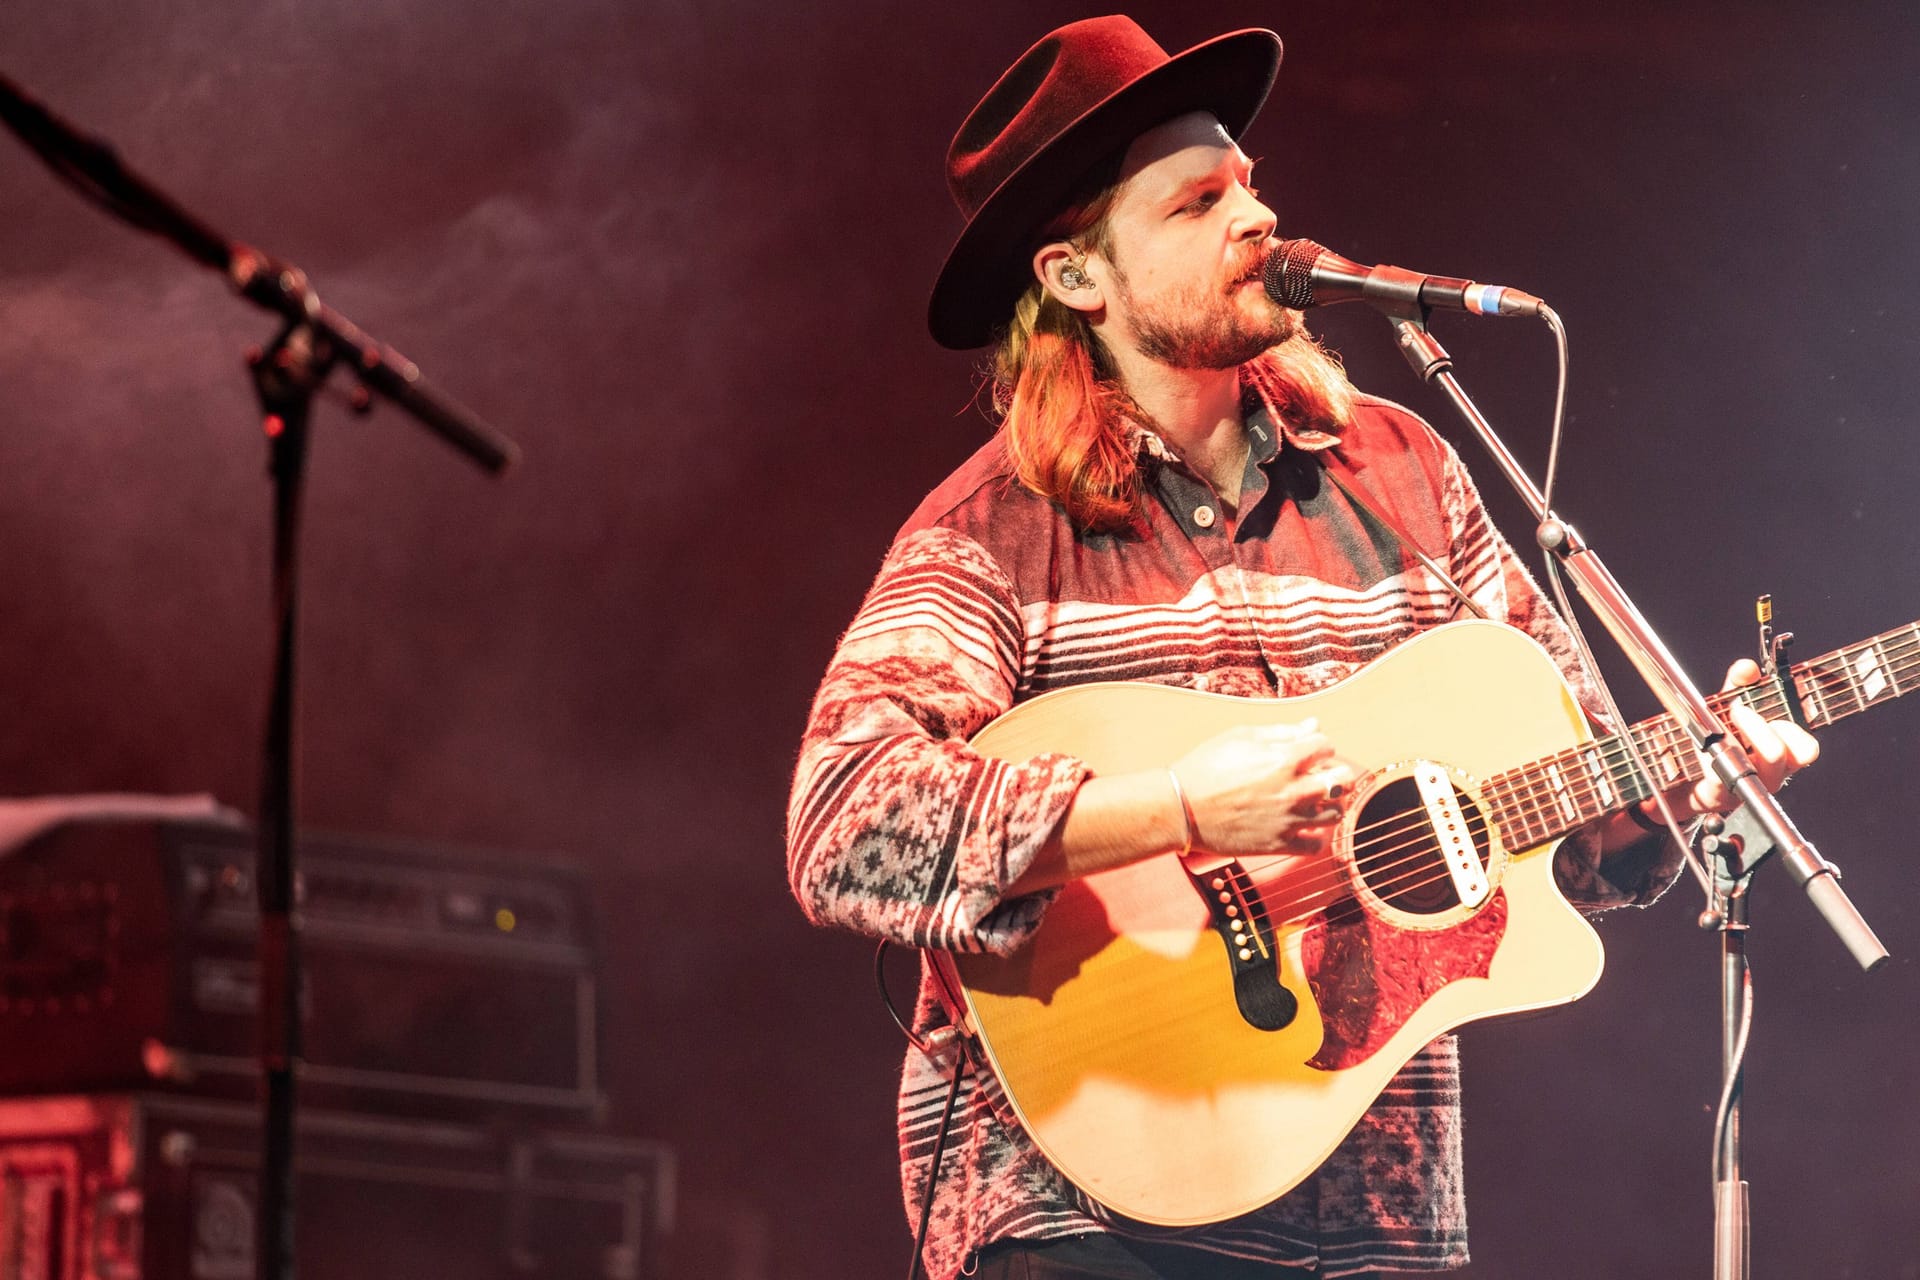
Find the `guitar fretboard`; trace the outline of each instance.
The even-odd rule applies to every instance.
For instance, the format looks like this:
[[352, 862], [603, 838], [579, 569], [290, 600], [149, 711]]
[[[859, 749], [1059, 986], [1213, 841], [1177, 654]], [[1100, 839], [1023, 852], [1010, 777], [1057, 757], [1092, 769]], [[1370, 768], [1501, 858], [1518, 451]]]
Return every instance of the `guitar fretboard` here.
[[[1641, 772], [1621, 734], [1602, 738], [1495, 776], [1484, 789], [1511, 849], [1527, 849], [1564, 835], [1584, 824], [1704, 776], [1694, 744], [1671, 716], [1662, 715], [1634, 725], [1627, 731], [1654, 776]], [[1920, 688], [1920, 621], [1791, 667], [1788, 675], [1799, 694], [1799, 719], [1813, 730]], [[1777, 676], [1739, 690], [1712, 695], [1707, 701], [1720, 716], [1736, 701], [1746, 702], [1767, 719], [1790, 718], [1789, 691]]]

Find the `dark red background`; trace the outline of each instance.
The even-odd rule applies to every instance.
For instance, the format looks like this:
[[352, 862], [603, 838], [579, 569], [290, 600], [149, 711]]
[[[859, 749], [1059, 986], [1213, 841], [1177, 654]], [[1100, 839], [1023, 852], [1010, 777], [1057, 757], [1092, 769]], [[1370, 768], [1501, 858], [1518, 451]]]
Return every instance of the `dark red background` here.
[[[218, 226], [306, 266], [325, 296], [525, 444], [525, 467], [492, 484], [396, 412], [321, 411], [311, 473], [302, 787], [308, 824], [568, 857], [594, 869], [606, 932], [614, 1125], [674, 1142], [684, 1155], [680, 1275], [705, 1280], [811, 1280], [905, 1271], [890, 1119], [898, 1041], [872, 994], [864, 942], [810, 931], [784, 895], [781, 824], [787, 774], [813, 684], [900, 519], [988, 430], [969, 406], [978, 359], [936, 349], [921, 328], [924, 295], [958, 223], [939, 176], [947, 137], [1003, 65], [1080, 5], [437, 0], [26, 4], [0, 4], [0, 65]], [[1247, 139], [1286, 234], [1313, 236], [1354, 257], [1516, 284], [1552, 301], [1574, 338], [1561, 502], [1703, 684], [1751, 645], [1751, 597], [1770, 590], [1808, 657], [1920, 616], [1912, 292], [1920, 282], [1915, 19], [1899, 3], [1277, 4], [1137, 7], [1169, 48], [1240, 25], [1273, 25], [1289, 43], [1275, 101]], [[266, 669], [266, 485], [240, 353], [272, 326], [183, 259], [93, 211], [0, 138], [0, 790], [207, 789], [250, 809]], [[1918, 702], [1839, 725], [1791, 801], [1897, 958], [1863, 978], [1775, 868], [1760, 885], [1748, 1130], [1758, 1275], [1914, 1277], [1914, 1049]], [[1689, 882], [1653, 911], [1607, 924], [1613, 966], [1596, 995], [1559, 1014], [1469, 1033], [1468, 1180], [1479, 1278], [1705, 1274], [1709, 1256], [1709, 1109], [1717, 1081], [1716, 961]], [[1471, 387], [1531, 466], [1544, 463], [1552, 347], [1537, 326], [1445, 318], [1437, 325]], [[1378, 318], [1347, 307], [1315, 318], [1363, 384], [1427, 412], [1461, 443], [1511, 536], [1527, 534], [1488, 463], [1398, 362]]]

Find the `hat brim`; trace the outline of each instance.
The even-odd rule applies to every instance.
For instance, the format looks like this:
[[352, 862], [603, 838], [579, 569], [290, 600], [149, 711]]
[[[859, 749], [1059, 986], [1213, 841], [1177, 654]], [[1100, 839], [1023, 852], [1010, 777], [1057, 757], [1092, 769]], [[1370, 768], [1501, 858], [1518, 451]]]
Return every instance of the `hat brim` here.
[[1013, 305], [1031, 279], [1031, 238], [1045, 221], [1055, 216], [1089, 167], [1151, 128], [1191, 111], [1211, 111], [1236, 141], [1259, 112], [1274, 83], [1283, 52], [1278, 35], [1260, 28], [1230, 32], [1180, 53], [1091, 107], [1000, 184], [981, 206], [951, 249], [937, 280], [928, 307], [928, 329], [942, 346], [963, 350], [986, 345], [1011, 316]]

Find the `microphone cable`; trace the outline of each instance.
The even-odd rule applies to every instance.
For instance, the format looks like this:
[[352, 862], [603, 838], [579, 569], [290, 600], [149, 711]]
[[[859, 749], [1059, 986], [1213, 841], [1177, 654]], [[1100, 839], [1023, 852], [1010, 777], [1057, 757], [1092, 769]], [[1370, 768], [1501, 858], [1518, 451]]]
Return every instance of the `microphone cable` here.
[[[1568, 631], [1612, 722], [1611, 730], [1625, 748], [1636, 770], [1649, 784], [1652, 796], [1669, 834], [1683, 852], [1683, 863], [1710, 897], [1713, 876], [1656, 781], [1657, 776], [1635, 738], [1631, 723], [1625, 718], [1574, 611], [1560, 568], [1558, 551], [1541, 544], [1547, 581]], [[1552, 503], [1564, 431], [1569, 367], [1568, 339], [1560, 318], [1550, 307], [1541, 306], [1540, 314], [1555, 339], [1558, 369], [1547, 466], [1542, 491], [1542, 508], [1546, 517], [1557, 522]]]

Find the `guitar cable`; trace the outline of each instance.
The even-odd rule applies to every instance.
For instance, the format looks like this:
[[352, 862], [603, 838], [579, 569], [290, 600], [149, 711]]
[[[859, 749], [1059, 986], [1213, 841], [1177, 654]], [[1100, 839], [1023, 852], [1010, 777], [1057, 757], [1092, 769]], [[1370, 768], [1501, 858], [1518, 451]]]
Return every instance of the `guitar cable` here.
[[954, 1064], [938, 1128], [917, 1223], [913, 1248], [906, 1280], [914, 1280], [923, 1274], [923, 1252], [937, 1180], [966, 1062], [966, 1054], [957, 1027], [945, 1027], [925, 1038], [916, 1033], [895, 1007], [886, 982], [885, 962], [892, 943], [882, 938], [877, 945], [874, 962], [875, 980], [883, 1006], [892, 1020], [915, 1050], [932, 1060], [945, 1048], [953, 1047]]

